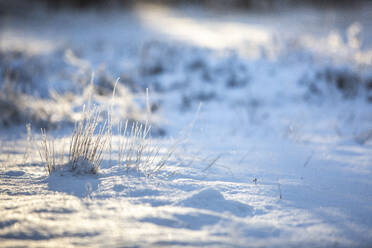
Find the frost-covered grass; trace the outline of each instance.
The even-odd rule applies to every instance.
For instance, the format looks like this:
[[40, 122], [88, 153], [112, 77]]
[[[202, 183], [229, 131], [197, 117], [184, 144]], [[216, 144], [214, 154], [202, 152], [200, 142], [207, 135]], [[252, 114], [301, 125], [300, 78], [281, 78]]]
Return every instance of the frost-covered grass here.
[[102, 124], [99, 120], [100, 114], [97, 109], [98, 108], [88, 109], [83, 108], [83, 117], [80, 121], [76, 123], [75, 127], [71, 135], [70, 140], [67, 164], [64, 164], [64, 146], [62, 147], [63, 151], [56, 151], [53, 138], [48, 138], [45, 129], [41, 129], [41, 138], [39, 151], [41, 159], [44, 161], [48, 174], [52, 173], [58, 169], [65, 170], [68, 166], [67, 170], [72, 171], [78, 174], [96, 174], [103, 160], [103, 154], [107, 148], [108, 139], [106, 121]]
[[112, 140], [113, 126], [112, 120], [113, 112], [113, 106], [116, 89], [116, 85], [113, 90], [113, 94], [110, 107], [107, 111], [107, 115], [101, 120], [102, 114], [98, 106], [90, 107], [90, 100], [86, 108], [85, 104], [82, 111], [82, 118], [75, 125], [70, 138], [67, 164], [64, 163], [64, 156], [65, 146], [62, 147], [62, 151], [56, 150], [53, 138], [47, 137], [46, 129], [41, 129], [41, 138], [39, 152], [41, 159], [44, 161], [47, 172], [50, 174], [57, 170], [61, 172], [66, 171], [70, 171], [77, 174], [97, 174], [107, 151], [110, 153], [110, 164], [112, 152], [117, 150], [117, 161], [113, 162], [120, 165], [126, 166], [127, 170], [133, 167], [148, 176], [158, 173], [167, 163], [177, 146], [177, 141], [165, 152], [161, 152], [161, 147], [157, 146], [152, 143], [150, 112], [148, 89], [146, 92], [146, 100], [147, 118], [144, 124], [138, 121], [132, 122], [128, 120], [121, 122], [117, 125], [118, 129], [119, 141], [116, 148], [113, 144]]
[[[83, 110], [83, 119], [75, 126], [71, 139], [69, 149], [69, 156], [68, 158], [71, 165], [71, 170], [76, 171], [80, 171], [83, 169], [83, 172], [88, 173], [97, 173], [103, 159], [103, 154], [107, 146], [108, 141], [108, 137], [106, 123], [108, 122], [104, 122], [102, 126], [98, 127], [99, 123], [100, 125], [99, 118], [100, 114], [95, 107], [94, 109]], [[88, 162], [91, 168], [79, 168], [80, 167], [88, 166], [84, 162]]]
[[[170, 159], [178, 146], [182, 141], [181, 139], [174, 141], [172, 145], [169, 145], [165, 151], [161, 151], [161, 147], [153, 143], [151, 132], [151, 125], [149, 120], [146, 120], [144, 124], [139, 122], [133, 122], [129, 127], [128, 120], [120, 124], [119, 122], [118, 129], [119, 140], [117, 149], [117, 164], [121, 165], [124, 164], [128, 170], [133, 167], [147, 176], [152, 176], [158, 173], [166, 164], [170, 162]], [[150, 113], [148, 108], [148, 115]], [[147, 105], [149, 107], [148, 102]]]

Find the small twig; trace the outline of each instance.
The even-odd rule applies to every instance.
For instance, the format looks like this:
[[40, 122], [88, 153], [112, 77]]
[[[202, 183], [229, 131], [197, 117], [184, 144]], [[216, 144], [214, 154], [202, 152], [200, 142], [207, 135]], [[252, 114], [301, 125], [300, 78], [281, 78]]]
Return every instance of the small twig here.
[[214, 165], [222, 156], [222, 154], [218, 155], [215, 159], [211, 161], [207, 167], [202, 170], [202, 172], [205, 172], [206, 171]]
[[314, 154], [314, 151], [312, 151], [310, 155], [308, 157], [303, 166], [306, 167], [308, 165], [312, 158]]
[[280, 183], [278, 182], [279, 198], [280, 199], [282, 199], [282, 192]]

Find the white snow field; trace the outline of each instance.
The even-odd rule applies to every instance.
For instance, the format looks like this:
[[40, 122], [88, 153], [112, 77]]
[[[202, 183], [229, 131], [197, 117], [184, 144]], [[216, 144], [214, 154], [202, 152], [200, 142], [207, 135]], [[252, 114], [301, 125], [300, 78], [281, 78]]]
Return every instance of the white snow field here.
[[[200, 7], [184, 7], [174, 8], [146, 5], [127, 10], [88, 11], [78, 12], [70, 10], [33, 13], [22, 17], [11, 15], [0, 16], [0, 77], [2, 88], [0, 99], [1, 138], [0, 143], [0, 247], [366, 247], [372, 247], [372, 34], [372, 4], [347, 9], [331, 9], [299, 8], [282, 9], [272, 13], [248, 11], [235, 12], [206, 10]], [[40, 127], [47, 127], [48, 140], [54, 140], [56, 164], [63, 166], [68, 159], [69, 144], [74, 122], [81, 119], [82, 105], [92, 102], [106, 110], [112, 108], [113, 126], [110, 145], [104, 151], [102, 164], [96, 174], [72, 172], [62, 167], [49, 175], [39, 155], [41, 138]], [[153, 124], [152, 135], [146, 141], [149, 145], [134, 167], [125, 158], [118, 164], [119, 143], [124, 139], [117, 133], [117, 123], [127, 120]], [[145, 88], [149, 88], [151, 115], [146, 110]], [[120, 77], [115, 98], [112, 94], [116, 77]], [[94, 71], [94, 90], [88, 83]], [[163, 158], [166, 163], [158, 171], [156, 167]]]

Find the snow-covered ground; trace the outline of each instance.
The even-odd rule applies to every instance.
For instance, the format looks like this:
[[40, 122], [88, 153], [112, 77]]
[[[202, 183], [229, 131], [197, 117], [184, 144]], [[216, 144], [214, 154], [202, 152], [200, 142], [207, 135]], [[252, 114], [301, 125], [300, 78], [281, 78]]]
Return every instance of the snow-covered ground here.
[[[129, 10], [91, 11], [78, 12], [68, 11], [34, 13], [21, 18], [10, 15], [1, 17], [0, 42], [0, 82], [3, 88], [0, 97], [1, 118], [0, 181], [0, 247], [87, 247], [198, 247], [372, 247], [372, 32], [372, 4], [354, 9], [284, 9], [269, 13], [213, 11], [195, 7], [170, 8], [148, 5]], [[171, 157], [160, 171], [149, 176], [145, 170], [128, 169], [124, 164], [117, 164], [119, 135], [114, 131], [112, 137], [112, 150], [107, 149], [99, 172], [94, 175], [76, 175], [69, 173], [47, 175], [36, 144], [40, 144], [39, 128], [49, 124], [48, 136], [53, 137], [58, 155], [68, 152], [68, 144], [73, 122], [80, 119], [81, 106], [88, 101], [113, 108], [113, 118], [144, 121], [147, 117], [144, 93], [147, 87], [150, 93], [151, 121], [154, 126], [151, 146], [161, 147], [154, 161], [176, 147]], [[116, 77], [121, 77], [116, 96], [112, 101], [112, 92]], [[95, 91], [89, 87], [91, 71], [95, 72]], [[23, 125], [30, 121], [33, 129], [29, 132]]]

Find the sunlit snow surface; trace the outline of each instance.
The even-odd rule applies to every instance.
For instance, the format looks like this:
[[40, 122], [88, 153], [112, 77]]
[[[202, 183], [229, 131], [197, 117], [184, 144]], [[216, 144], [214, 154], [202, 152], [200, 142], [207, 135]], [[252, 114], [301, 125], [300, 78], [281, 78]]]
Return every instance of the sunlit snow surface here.
[[[149, 88], [151, 101], [159, 103], [160, 107], [156, 114], [160, 116], [168, 136], [154, 139], [154, 145], [167, 147], [181, 139], [176, 151], [169, 164], [158, 174], [148, 177], [142, 173], [116, 164], [116, 151], [107, 154], [98, 175], [75, 175], [55, 173], [48, 177], [34, 144], [27, 141], [25, 128], [19, 127], [1, 130], [0, 205], [0, 246], [59, 247], [162, 247], [370, 247], [372, 242], [372, 105], [367, 99], [372, 94], [370, 20], [371, 6], [347, 12], [347, 18], [340, 18], [347, 11], [295, 10], [274, 14], [235, 14], [222, 15], [211, 12], [203, 19], [202, 10], [195, 8], [168, 9], [146, 5], [130, 12], [84, 13], [43, 13], [27, 21], [7, 17], [3, 21], [0, 37], [2, 51], [14, 50], [49, 56], [65, 56], [70, 48], [79, 59], [76, 63], [96, 70], [102, 64], [115, 77], [125, 74]], [[356, 74], [361, 85], [353, 97], [344, 96], [326, 75], [347, 71], [346, 79]], [[360, 47], [354, 39], [353, 31], [360, 28], [365, 43]], [[49, 133], [55, 136], [56, 146], [63, 146], [62, 131], [54, 130]], [[61, 86], [52, 82], [39, 82], [52, 87], [70, 88], [75, 85]], [[327, 27], [318, 24], [328, 19]]]

